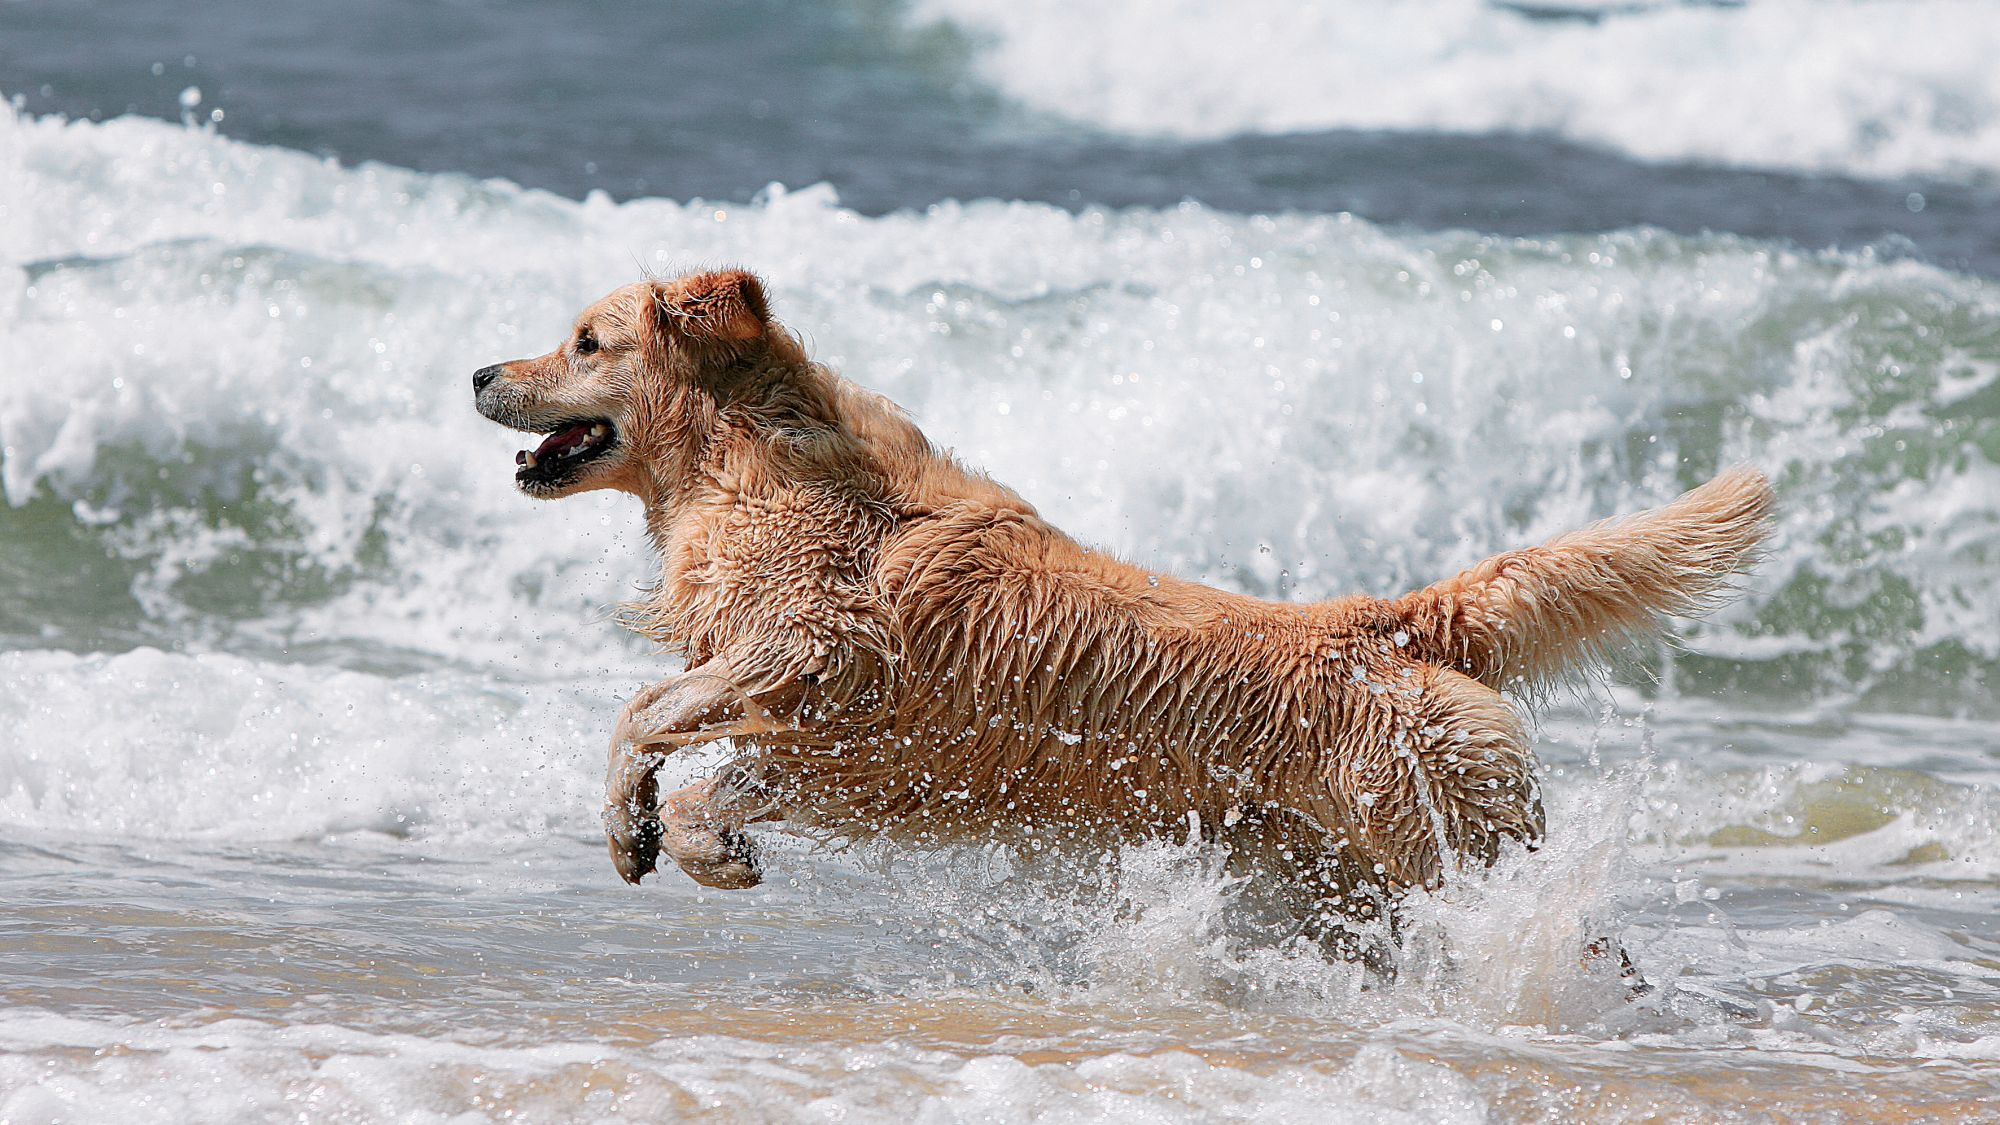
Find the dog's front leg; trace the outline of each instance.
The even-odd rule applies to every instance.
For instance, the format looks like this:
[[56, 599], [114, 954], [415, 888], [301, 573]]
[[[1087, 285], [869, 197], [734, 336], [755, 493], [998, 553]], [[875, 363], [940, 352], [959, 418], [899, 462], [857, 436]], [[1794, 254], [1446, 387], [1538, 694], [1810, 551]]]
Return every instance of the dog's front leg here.
[[726, 661], [712, 660], [693, 670], [661, 681], [641, 691], [622, 711], [609, 749], [604, 820], [610, 853], [621, 878], [635, 884], [655, 869], [663, 838], [656, 774], [666, 755], [679, 748], [727, 738], [783, 731], [788, 727], [773, 718], [737, 680]]
[[720, 776], [692, 784], [666, 796], [660, 803], [661, 823], [660, 846], [690, 878], [701, 885], [721, 889], [744, 889], [761, 883], [761, 870], [751, 841], [743, 830], [747, 824], [770, 817], [768, 798], [747, 771], [733, 767]]

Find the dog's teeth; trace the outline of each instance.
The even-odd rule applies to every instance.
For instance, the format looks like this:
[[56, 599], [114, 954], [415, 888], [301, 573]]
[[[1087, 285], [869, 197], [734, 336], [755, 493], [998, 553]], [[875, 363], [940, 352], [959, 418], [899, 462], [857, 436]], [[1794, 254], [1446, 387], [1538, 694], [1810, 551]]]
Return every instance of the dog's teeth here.
[[606, 426], [602, 424], [593, 425], [589, 432], [591, 438], [602, 438], [608, 432]]
[[522, 450], [517, 455], [517, 465], [526, 468], [531, 469], [536, 467], [537, 463], [536, 455], [532, 451]]

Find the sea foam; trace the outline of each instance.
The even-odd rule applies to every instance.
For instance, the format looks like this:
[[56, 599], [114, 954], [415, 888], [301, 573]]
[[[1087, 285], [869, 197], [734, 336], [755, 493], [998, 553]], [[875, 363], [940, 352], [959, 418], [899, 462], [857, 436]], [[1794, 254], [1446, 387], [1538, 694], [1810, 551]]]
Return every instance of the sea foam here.
[[1991, 177], [2000, 170], [2000, 79], [1989, 61], [2000, 52], [2000, 23], [1984, 5], [1950, 0], [1754, 0], [1750, 3], [1508, 4], [1476, 0], [1417, 3], [1137, 0], [1083, 7], [1045, 0], [923, 0], [910, 10], [915, 24], [948, 23], [972, 39], [979, 71], [1000, 91], [1034, 109], [1122, 132], [1197, 137], [1339, 129], [1545, 133], [1647, 159], [1872, 176]]
[[411, 667], [440, 659], [532, 677], [640, 655], [602, 622], [649, 574], [635, 507], [616, 497], [532, 504], [511, 489], [513, 436], [477, 417], [469, 400], [472, 368], [552, 347], [577, 308], [642, 271], [740, 262], [770, 278], [779, 315], [829, 364], [907, 405], [931, 435], [1024, 493], [1058, 524], [1126, 556], [1253, 593], [1294, 598], [1399, 593], [1501, 550], [1668, 498], [1731, 461], [1760, 463], [1779, 485], [1777, 537], [1745, 600], [1690, 635], [1691, 652], [1661, 671], [1672, 685], [1703, 675], [1792, 699], [1868, 698], [1904, 709], [1986, 707], [2000, 643], [1992, 624], [2000, 525], [1992, 397], [2000, 388], [2000, 296], [1988, 282], [1865, 252], [1807, 254], [1724, 236], [1680, 237], [1649, 230], [1531, 240], [1390, 231], [1344, 215], [1237, 216], [1192, 207], [1114, 212], [986, 202], [869, 219], [840, 208], [829, 190], [772, 191], [753, 205], [563, 199], [506, 184], [323, 161], [136, 118], [96, 124], [0, 116], [0, 368], [0, 583], [0, 629], [21, 643], [72, 648], [225, 643], [255, 654], [305, 653], [364, 667]]
[[[1997, 648], [1999, 301], [1991, 283], [1872, 253], [1801, 255], [1770, 244], [1639, 231], [1527, 241], [1393, 231], [1340, 215], [1231, 216], [1194, 207], [1116, 212], [983, 203], [866, 219], [817, 188], [734, 204], [561, 199], [500, 183], [330, 163], [153, 122], [67, 123], [0, 113], [0, 840], [34, 940], [8, 967], [20, 1004], [0, 1014], [0, 1118], [425, 1119], [896, 1115], [919, 1121], [1014, 1119], [1475, 1121], [1515, 1115], [1818, 1114], [1990, 1093], [1990, 942], [1979, 936], [1996, 841], [1989, 726], [1904, 713], [1990, 710]], [[1669, 496], [1731, 460], [1764, 465], [1781, 487], [1775, 543], [1741, 603], [1650, 662], [1656, 726], [1613, 726], [1603, 769], [1598, 732], [1544, 728], [1550, 841], [1411, 903], [1404, 977], [1363, 997], [1354, 967], [1234, 938], [1237, 885], [1199, 845], [1126, 848], [1110, 905], [1052, 882], [908, 879], [896, 866], [979, 858], [896, 855], [883, 873], [772, 843], [767, 884], [719, 902], [672, 874], [618, 895], [595, 836], [602, 749], [618, 700], [674, 666], [605, 620], [651, 571], [633, 504], [610, 496], [531, 504], [510, 487], [513, 436], [473, 414], [470, 370], [552, 346], [581, 305], [641, 272], [726, 263], [756, 266], [817, 355], [910, 406], [931, 434], [1018, 487], [1060, 524], [1127, 555], [1260, 595], [1394, 594], [1498, 550]], [[1626, 945], [1659, 991], [1635, 1006], [1608, 962], [1581, 963], [1579, 943], [1602, 933]], [[1720, 716], [1722, 698], [1790, 707], [1779, 723]], [[669, 781], [705, 765], [677, 755]]]
[[[1762, 464], [1781, 491], [1774, 546], [1737, 605], [1690, 631], [1685, 651], [1647, 656], [1665, 701], [1720, 689], [1806, 708], [1874, 706], [1955, 714], [1990, 707], [2000, 514], [1991, 399], [2000, 389], [2000, 303], [1990, 283], [1866, 253], [1805, 255], [1724, 236], [1683, 238], [1652, 231], [1530, 240], [1389, 231], [1343, 215], [1234, 216], [1194, 207], [1114, 212], [989, 203], [864, 219], [821, 190], [771, 191], [755, 204], [571, 201], [498, 183], [331, 163], [154, 122], [73, 123], [0, 115], [0, 369], [0, 633], [15, 651], [4, 666], [9, 730], [0, 799], [10, 824], [175, 837], [287, 838], [353, 829], [594, 833], [594, 762], [617, 700], [673, 667], [607, 619], [653, 572], [633, 504], [609, 495], [538, 505], [511, 488], [513, 436], [472, 411], [468, 376], [477, 365], [547, 349], [582, 305], [646, 269], [748, 263], [771, 279], [778, 313], [829, 363], [906, 404], [934, 437], [1018, 488], [1059, 524], [1126, 556], [1258, 595], [1398, 594], [1492, 553], [1669, 497], [1727, 462]], [[1774, 810], [1813, 778], [1800, 778], [1758, 806]]]

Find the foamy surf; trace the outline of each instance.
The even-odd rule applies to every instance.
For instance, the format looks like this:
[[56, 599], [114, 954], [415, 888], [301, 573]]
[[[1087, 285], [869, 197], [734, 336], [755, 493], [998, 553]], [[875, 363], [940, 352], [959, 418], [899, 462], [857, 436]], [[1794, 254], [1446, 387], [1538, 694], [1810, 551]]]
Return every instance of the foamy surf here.
[[1121, 132], [1196, 137], [1350, 129], [1461, 133], [1543, 133], [1645, 159], [1865, 176], [1990, 178], [2000, 171], [2000, 82], [1987, 62], [2000, 48], [2000, 25], [1983, 6], [1942, 0], [1756, 0], [1750, 3], [1519, 4], [1461, 0], [1435, 4], [1131, 2], [1082, 9], [1058, 3], [922, 0], [907, 16], [917, 27], [940, 23], [960, 29], [971, 42], [976, 69], [1002, 93], [1036, 110]]
[[1865, 253], [1804, 255], [1721, 236], [1688, 239], [1650, 231], [1529, 241], [1387, 231], [1345, 216], [1240, 217], [1193, 208], [1107, 212], [986, 203], [864, 220], [821, 191], [777, 192], [757, 205], [572, 202], [503, 185], [328, 163], [135, 119], [101, 126], [12, 118], [0, 125], [10, 196], [0, 362], [24, 374], [0, 387], [1, 520], [37, 532], [48, 564], [80, 573], [32, 595], [48, 609], [8, 628], [46, 645], [97, 637], [206, 636], [281, 648], [428, 654], [515, 668], [530, 645], [542, 663], [598, 659], [604, 642], [569, 625], [614, 603], [647, 574], [632, 511], [609, 499], [526, 505], [510, 489], [508, 440], [468, 409], [467, 365], [544, 350], [576, 308], [645, 267], [753, 261], [773, 280], [780, 313], [830, 363], [909, 406], [932, 435], [1015, 486], [1060, 524], [1119, 552], [1252, 592], [1313, 596], [1409, 589], [1485, 554], [1668, 497], [1723, 463], [1754, 459], [1772, 472], [1783, 500], [1773, 554], [1742, 605], [1696, 632], [1675, 674], [1795, 698], [1861, 697], [1943, 709], [1987, 708], [2000, 642], [1992, 626], [2000, 476], [1983, 407], [2000, 377], [1991, 337], [2000, 309], [1991, 283]]
[[[1993, 1096], [1995, 788], [1990, 685], [1996, 664], [1995, 294], [1991, 283], [1875, 253], [1806, 254], [1735, 238], [1640, 231], [1526, 241], [1388, 230], [1345, 216], [951, 205], [870, 220], [814, 189], [725, 204], [574, 202], [497, 183], [331, 163], [151, 122], [65, 123], [0, 119], [0, 638], [0, 861], [13, 889], [5, 920], [35, 935], [0, 971], [15, 1006], [0, 1018], [0, 1117], [108, 1120], [150, 1115], [305, 1120], [901, 1116], [919, 1120], [1484, 1120], [1967, 1115]], [[650, 571], [634, 510], [613, 498], [535, 506], [510, 488], [513, 441], [470, 410], [471, 369], [548, 347], [579, 306], [646, 267], [755, 264], [820, 356], [911, 406], [929, 431], [1020, 489], [1057, 522], [1113, 549], [1239, 589], [1292, 598], [1406, 589], [1490, 552], [1667, 497], [1720, 463], [1754, 460], [1779, 480], [1780, 534], [1742, 604], [1630, 676], [1608, 719], [1567, 711], [1543, 730], [1551, 841], [1417, 902], [1393, 983], [1286, 942], [1203, 849], [1160, 845], [1048, 871], [1002, 853], [845, 853], [774, 840], [771, 881], [737, 896], [664, 879], [635, 894], [617, 885], [596, 837], [601, 754], [616, 701], [670, 666], [605, 619]], [[1602, 934], [1625, 946], [1656, 990], [1643, 998], [1578, 947]]]
[[1186, 1051], [1111, 1054], [1093, 1059], [1028, 1061], [932, 1048], [779, 1046], [720, 1034], [683, 1033], [642, 1046], [605, 1046], [593, 1040], [570, 1040], [543, 1046], [480, 1046], [409, 1034], [366, 1034], [331, 1025], [276, 1029], [246, 1020], [172, 1032], [25, 1013], [0, 1020], [0, 1036], [19, 1052], [0, 1057], [0, 1082], [25, 1072], [46, 1077], [0, 1104], [8, 1119], [111, 1119], [128, 1112], [176, 1119], [308, 1117], [317, 1120], [463, 1121], [469, 1099], [479, 1119], [527, 1118], [595, 1122], [703, 1118], [749, 1121], [813, 1120], [842, 1105], [929, 1122], [1076, 1120], [1131, 1122], [1234, 1120], [1431, 1125], [1488, 1120], [1489, 1100], [1451, 1069], [1384, 1044], [1351, 1048], [1272, 1089], [1260, 1089], [1235, 1066]]

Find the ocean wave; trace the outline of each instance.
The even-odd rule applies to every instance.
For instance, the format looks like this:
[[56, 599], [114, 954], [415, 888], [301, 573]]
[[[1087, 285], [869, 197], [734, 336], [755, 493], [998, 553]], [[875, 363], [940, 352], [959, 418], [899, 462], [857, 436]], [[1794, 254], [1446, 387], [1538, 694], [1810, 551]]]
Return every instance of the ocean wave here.
[[1033, 109], [1122, 132], [1197, 137], [1337, 129], [1544, 133], [1646, 159], [1882, 177], [1924, 176], [1990, 178], [2000, 171], [2000, 77], [1989, 62], [2000, 50], [2000, 24], [1984, 4], [1954, 0], [1754, 0], [1748, 3], [1497, 3], [1486, 0], [1313, 4], [1135, 0], [1083, 7], [1044, 0], [917, 0], [907, 16], [917, 27], [947, 22], [973, 40], [978, 71], [1000, 91]]
[[1731, 461], [1762, 464], [1780, 488], [1778, 536], [1741, 603], [1690, 632], [1687, 651], [1644, 655], [1666, 693], [1728, 690], [1950, 713], [1991, 707], [2000, 576], [2000, 292], [1989, 282], [1869, 253], [1800, 254], [1727, 236], [1679, 237], [1652, 230], [1528, 240], [1389, 231], [1343, 215], [1235, 216], [1194, 207], [1072, 214], [1041, 205], [982, 203], [867, 219], [839, 207], [828, 190], [773, 191], [754, 205], [571, 201], [494, 182], [333, 163], [135, 118], [95, 125], [4, 115], [0, 130], [0, 487], [0, 632], [16, 648], [215, 648], [392, 674], [442, 663], [530, 679], [640, 659], [645, 649], [605, 623], [606, 608], [650, 577], [637, 510], [620, 497], [535, 505], [511, 489], [512, 436], [475, 416], [467, 380], [475, 366], [546, 349], [580, 306], [646, 268], [744, 262], [770, 277], [780, 313], [826, 361], [908, 405], [931, 434], [1017, 487], [1058, 523], [1119, 553], [1249, 592], [1293, 598], [1404, 591], [1497, 551], [1667, 498]]
[[253, 841], [315, 840], [350, 831], [448, 840], [464, 834], [522, 836], [558, 832], [595, 836], [599, 783], [591, 771], [605, 738], [603, 716], [617, 708], [611, 682], [523, 694], [445, 673], [385, 676], [215, 654], [183, 655], [142, 648], [111, 656], [25, 651], [0, 653], [0, 723], [11, 733], [0, 751], [0, 825], [85, 838]]
[[1190, 1051], [1059, 1053], [1031, 1062], [973, 1049], [929, 1050], [890, 1043], [814, 1044], [794, 1034], [766, 1042], [685, 1031], [636, 1046], [577, 1037], [531, 1046], [468, 1044], [447, 1034], [371, 1033], [323, 1023], [280, 1027], [240, 1018], [197, 1027], [153, 1026], [19, 1010], [0, 1017], [0, 1114], [11, 1120], [111, 1121], [135, 1116], [167, 1119], [451, 1122], [559, 1119], [586, 1122], [681, 1119], [810, 1121], [860, 1104], [868, 1114], [930, 1123], [1048, 1120], [1120, 1122], [1232, 1121], [1452, 1125], [1490, 1120], [1489, 1100], [1469, 1078], [1441, 1064], [1378, 1042], [1276, 1077], [1229, 1056], [1211, 1060]]

